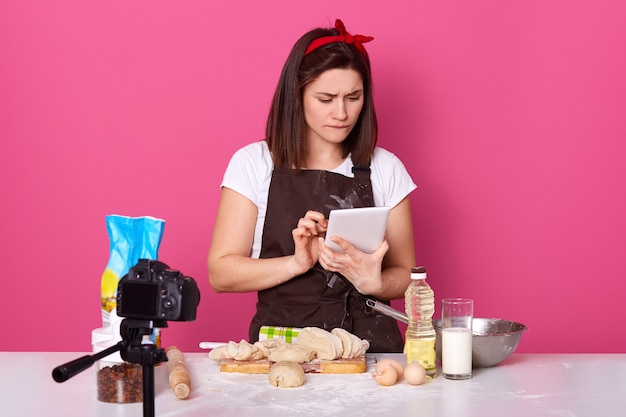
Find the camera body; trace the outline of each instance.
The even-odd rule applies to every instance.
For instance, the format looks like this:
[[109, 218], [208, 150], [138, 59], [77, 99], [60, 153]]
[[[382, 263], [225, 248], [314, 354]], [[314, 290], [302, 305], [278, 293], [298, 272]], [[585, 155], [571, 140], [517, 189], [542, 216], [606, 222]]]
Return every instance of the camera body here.
[[200, 298], [199, 288], [193, 278], [185, 276], [178, 270], [171, 269], [164, 263], [156, 260], [140, 259], [119, 282], [117, 294], [117, 316], [135, 319], [157, 321], [192, 321], [196, 319], [197, 308]]

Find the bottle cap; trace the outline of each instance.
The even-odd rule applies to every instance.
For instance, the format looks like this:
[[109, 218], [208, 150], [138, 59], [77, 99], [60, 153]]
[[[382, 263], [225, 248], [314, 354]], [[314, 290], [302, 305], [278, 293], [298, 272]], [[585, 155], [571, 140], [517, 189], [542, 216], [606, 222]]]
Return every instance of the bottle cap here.
[[110, 340], [113, 338], [112, 330], [110, 326], [106, 327], [103, 327], [95, 329], [92, 330], [91, 339], [92, 346], [93, 345], [97, 343], [105, 341]]
[[411, 270], [411, 279], [415, 280], [422, 279], [426, 279], [427, 275], [426, 272], [426, 268], [422, 266], [417, 266], [419, 267], [412, 267]]

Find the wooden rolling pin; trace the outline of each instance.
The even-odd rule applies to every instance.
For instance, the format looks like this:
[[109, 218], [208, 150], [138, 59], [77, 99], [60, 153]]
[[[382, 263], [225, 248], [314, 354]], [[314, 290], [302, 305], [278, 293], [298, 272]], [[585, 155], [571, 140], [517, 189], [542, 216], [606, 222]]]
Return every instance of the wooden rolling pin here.
[[191, 379], [187, 369], [183, 353], [175, 346], [171, 346], [166, 349], [166, 355], [168, 359], [167, 365], [169, 384], [175, 396], [180, 399], [186, 399], [190, 396], [191, 390]]

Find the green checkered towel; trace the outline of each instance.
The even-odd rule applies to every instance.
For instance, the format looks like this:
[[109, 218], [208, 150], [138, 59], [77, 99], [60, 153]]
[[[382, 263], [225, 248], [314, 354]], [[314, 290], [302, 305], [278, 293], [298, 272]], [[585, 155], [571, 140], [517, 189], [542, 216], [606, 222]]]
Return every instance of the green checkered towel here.
[[302, 329], [300, 328], [289, 327], [267, 326], [262, 326], [259, 332], [259, 340], [264, 340], [268, 339], [279, 338], [284, 339], [288, 343], [293, 343], [296, 341], [297, 337]]

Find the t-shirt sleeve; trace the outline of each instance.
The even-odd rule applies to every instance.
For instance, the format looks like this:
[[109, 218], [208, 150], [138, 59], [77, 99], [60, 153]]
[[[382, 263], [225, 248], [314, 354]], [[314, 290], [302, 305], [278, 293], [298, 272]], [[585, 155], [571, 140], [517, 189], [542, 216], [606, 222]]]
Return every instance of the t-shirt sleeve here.
[[233, 154], [224, 174], [221, 186], [229, 188], [241, 194], [250, 200], [258, 207], [261, 203], [262, 196], [267, 194], [267, 188], [266, 181], [272, 170], [271, 165], [271, 158], [266, 148], [261, 141], [244, 147], [238, 150]]
[[385, 206], [394, 207], [413, 191], [418, 187], [415, 184], [402, 161], [394, 154], [381, 148], [377, 148], [372, 162], [373, 166], [373, 171], [372, 185], [374, 189], [375, 203], [378, 206]]

